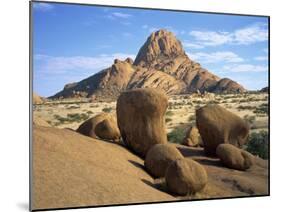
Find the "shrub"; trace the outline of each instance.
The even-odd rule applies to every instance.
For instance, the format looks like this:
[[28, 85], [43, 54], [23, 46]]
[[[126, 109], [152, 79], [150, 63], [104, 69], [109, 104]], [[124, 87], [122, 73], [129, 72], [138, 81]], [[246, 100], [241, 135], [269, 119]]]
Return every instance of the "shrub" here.
[[268, 114], [268, 104], [266, 103], [261, 104], [258, 108], [256, 108], [253, 112], [256, 114]]
[[102, 111], [108, 113], [109, 113], [113, 110], [112, 109], [111, 107], [106, 107], [108, 108], [103, 108]]
[[166, 114], [166, 116], [172, 116], [174, 113], [171, 111], [167, 111]]
[[165, 121], [167, 123], [173, 120], [170, 118], [166, 118]]
[[63, 117], [59, 115], [55, 114], [54, 117], [54, 118], [58, 120], [58, 122], [54, 125], [58, 126], [58, 125], [66, 123], [79, 122], [83, 121], [89, 118], [89, 114], [85, 113], [80, 113], [82, 114], [76, 113], [69, 113], [71, 114], [67, 114], [67, 117]]
[[262, 158], [264, 159], [268, 159], [268, 132], [263, 130], [258, 133], [256, 132], [251, 133], [249, 137], [249, 141], [246, 147], [246, 150], [255, 155], [257, 155]]
[[191, 122], [194, 122], [196, 120], [196, 116], [194, 115], [190, 115], [188, 120]]
[[193, 100], [192, 103], [195, 104], [200, 104], [198, 105], [203, 104], [203, 101], [199, 100], [198, 100]]
[[178, 127], [174, 129], [169, 133], [168, 133], [167, 137], [169, 142], [174, 143], [182, 143], [182, 141], [185, 136], [185, 129], [180, 127]]
[[71, 105], [66, 109], [79, 109], [81, 107], [78, 105]]
[[89, 118], [89, 115], [86, 113], [80, 113], [82, 114], [77, 113], [73, 113], [71, 114], [67, 114], [67, 118], [69, 122], [78, 122], [83, 121]]
[[245, 106], [241, 105], [236, 108], [239, 110], [253, 110], [257, 108], [254, 106], [247, 106], [249, 105]]

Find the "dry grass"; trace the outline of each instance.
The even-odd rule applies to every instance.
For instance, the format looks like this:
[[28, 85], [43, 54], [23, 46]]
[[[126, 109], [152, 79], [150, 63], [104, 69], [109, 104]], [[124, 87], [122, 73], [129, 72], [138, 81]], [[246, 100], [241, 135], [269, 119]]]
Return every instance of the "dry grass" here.
[[[267, 130], [268, 122], [268, 94], [262, 93], [255, 93], [251, 94], [219, 94], [210, 99], [210, 98], [193, 97], [190, 95], [174, 95], [169, 98], [169, 106], [166, 113], [166, 125], [168, 134], [182, 124], [191, 124], [195, 122], [195, 110], [207, 104], [219, 104], [242, 118], [248, 119], [254, 131]], [[70, 100], [50, 101], [42, 105], [37, 105], [34, 109], [34, 114], [45, 120], [52, 125], [61, 128], [69, 128], [76, 129], [85, 119], [78, 119], [75, 121], [58, 121], [57, 118], [60, 117], [67, 118], [68, 114], [78, 114], [87, 113], [89, 118], [102, 112], [115, 113], [116, 111], [116, 101], [106, 102], [101, 102], [89, 103], [89, 99], [68, 99]]]

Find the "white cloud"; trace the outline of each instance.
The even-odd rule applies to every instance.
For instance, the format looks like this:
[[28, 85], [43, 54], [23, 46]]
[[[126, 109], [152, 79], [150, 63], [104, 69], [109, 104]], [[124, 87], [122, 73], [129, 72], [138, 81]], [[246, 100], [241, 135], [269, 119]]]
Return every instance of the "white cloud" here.
[[201, 49], [205, 47], [199, 44], [193, 43], [188, 42], [190, 41], [185, 41], [182, 43], [184, 47], [191, 49]]
[[223, 70], [229, 72], [264, 72], [268, 71], [268, 67], [266, 66], [259, 65], [245, 64], [238, 64], [236, 65], [227, 65], [223, 67]]
[[194, 37], [196, 41], [198, 41], [201, 45], [208, 46], [214, 46], [221, 45], [227, 43], [231, 41], [231, 36], [227, 33], [222, 32], [204, 31], [191, 31], [189, 34]]
[[222, 62], [229, 63], [237, 63], [242, 62], [245, 60], [236, 54], [232, 52], [228, 51], [222, 51], [220, 52], [215, 52], [209, 53], [201, 52], [193, 53], [189, 53], [190, 58], [193, 60], [195, 60], [201, 63], [205, 63], [206, 64]]
[[258, 61], [267, 61], [268, 59], [268, 57], [266, 56], [260, 56], [253, 58]]
[[135, 55], [131, 54], [117, 53], [113, 54], [102, 54], [98, 56], [94, 57], [77, 56], [67, 57], [59, 56], [57, 57], [45, 55], [36, 54], [34, 59], [41, 64], [37, 66], [40, 67], [40, 71], [44, 73], [53, 74], [61, 74], [70, 73], [66, 71], [68, 71], [75, 70], [73, 71], [78, 71], [79, 73], [84, 70], [93, 70], [98, 71], [108, 67], [112, 65], [114, 60], [114, 59], [118, 59], [123, 60], [129, 57], [133, 59], [135, 58]]
[[206, 46], [216, 46], [225, 44], [242, 45], [247, 45], [258, 42], [267, 41], [268, 39], [268, 31], [266, 25], [258, 23], [257, 23], [250, 26], [239, 29], [236, 30], [232, 32], [218, 31], [219, 32], [213, 31], [192, 31], [188, 34], [191, 35], [198, 43], [198, 44]]
[[112, 16], [120, 18], [126, 18], [124, 19], [129, 18], [133, 15], [131, 15], [126, 13], [117, 12], [114, 12], [113, 14], [112, 12]]
[[233, 37], [234, 35], [234, 40], [233, 42], [237, 44], [250, 44], [258, 42], [267, 41], [268, 39], [268, 31], [265, 27], [264, 29], [264, 25], [260, 24], [254, 24], [254, 25], [240, 29], [235, 31]]
[[36, 10], [45, 12], [48, 11], [52, 10], [54, 7], [54, 6], [48, 3], [35, 3], [37, 2], [33, 3], [33, 8]]

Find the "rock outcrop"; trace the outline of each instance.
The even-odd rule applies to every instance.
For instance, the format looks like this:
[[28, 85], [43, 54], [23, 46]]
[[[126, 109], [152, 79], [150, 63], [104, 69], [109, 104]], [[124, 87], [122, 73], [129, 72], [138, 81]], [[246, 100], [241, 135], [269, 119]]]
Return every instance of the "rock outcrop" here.
[[152, 147], [151, 147], [146, 155], [144, 164], [146, 169], [152, 176], [157, 177], [164, 177], [167, 169], [170, 164], [175, 160], [183, 158], [183, 157], [179, 151], [174, 145], [170, 144], [157, 144]]
[[128, 58], [124, 61], [116, 59], [112, 66], [97, 73], [92, 76], [77, 83], [72, 83], [71, 86], [65, 86], [63, 90], [60, 92], [49, 98], [56, 98], [65, 97], [63, 98], [74, 97], [78, 94], [83, 97], [90, 97], [94, 94], [96, 98], [103, 96], [118, 96], [122, 91], [126, 90], [129, 81], [132, 75], [135, 71], [131, 64], [132, 60]]
[[191, 60], [185, 52], [181, 43], [172, 32], [162, 29], [151, 34], [140, 49], [134, 61], [130, 57], [123, 61], [115, 59], [112, 66], [93, 75], [88, 78], [76, 83], [71, 83], [66, 85], [63, 90], [49, 98], [87, 97], [94, 95], [99, 98], [112, 97], [117, 98], [122, 91], [138, 88], [153, 87], [164, 91], [168, 94], [175, 94], [195, 92], [198, 90], [203, 91], [215, 92], [219, 93], [224, 92], [238, 93], [246, 90], [236, 82], [226, 78], [222, 79], [205, 69], [197, 62]]
[[198, 146], [203, 144], [202, 143], [201, 137], [198, 131], [197, 127], [193, 126], [192, 126], [187, 129], [186, 134], [182, 142], [183, 145], [186, 145], [192, 147]]
[[207, 105], [196, 110], [196, 124], [204, 144], [204, 148], [207, 154], [215, 155], [217, 146], [222, 143], [229, 143], [235, 146], [240, 147], [246, 143], [249, 133], [249, 125], [242, 119], [238, 116], [218, 105]]
[[265, 87], [261, 89], [260, 92], [265, 93], [269, 93], [269, 87]]
[[137, 89], [121, 93], [117, 101], [117, 118], [118, 126], [120, 130], [123, 141], [129, 148], [142, 157], [146, 157], [145, 156], [147, 152], [154, 144], [163, 143], [167, 143], [167, 138], [164, 120], [164, 116], [168, 105], [168, 100], [165, 94], [155, 89], [149, 88], [145, 89]]
[[[102, 139], [116, 140], [120, 138], [120, 133], [118, 128], [116, 119], [111, 114], [105, 113], [101, 113], [87, 120], [80, 125], [76, 131], [80, 133], [81, 134], [94, 138], [98, 138], [98, 137]], [[99, 127], [98, 128], [98, 129], [95, 128]]]
[[232, 80], [227, 78], [222, 78], [224, 79], [220, 79], [214, 86], [215, 87], [210, 88], [209, 91], [215, 93], [241, 93], [246, 91], [243, 87], [236, 82]]
[[203, 166], [196, 162], [196, 161], [186, 158], [182, 158], [184, 159], [179, 159], [170, 164], [170, 165], [167, 169], [165, 177], [166, 183], [168, 188], [170, 192], [180, 195], [194, 194], [195, 193], [202, 190], [205, 186], [207, 184], [208, 178], [207, 174]]
[[153, 32], [148, 38], [144, 44], [140, 49], [136, 58], [134, 62], [134, 65], [139, 65], [143, 67], [149, 67], [153, 66], [153, 67], [167, 59], [170, 60], [182, 56], [186, 56], [181, 43], [176, 38], [173, 33], [166, 30], [158, 30], [160, 31]]
[[243, 171], [249, 168], [253, 165], [255, 164], [255, 157], [250, 153], [244, 150], [240, 149], [236, 147], [231, 144], [221, 144], [217, 147], [216, 152], [217, 156], [218, 156], [224, 165], [230, 168], [239, 170], [243, 170]]

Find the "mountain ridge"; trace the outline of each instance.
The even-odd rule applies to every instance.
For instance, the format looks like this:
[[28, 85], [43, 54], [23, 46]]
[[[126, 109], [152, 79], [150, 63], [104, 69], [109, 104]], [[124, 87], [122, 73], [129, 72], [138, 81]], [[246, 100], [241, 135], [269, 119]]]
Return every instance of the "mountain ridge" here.
[[246, 90], [243, 86], [232, 80], [227, 78], [221, 78], [201, 67], [199, 63], [190, 59], [184, 50], [180, 41], [175, 37], [173, 33], [162, 29], [151, 34], [140, 49], [134, 61], [130, 58], [123, 60], [115, 59], [111, 67], [104, 69], [97, 73], [79, 82], [66, 84], [63, 90], [48, 98], [88, 97], [95, 96], [102, 98], [105, 97], [118, 97], [121, 92], [130, 89], [149, 87], [157, 88], [168, 94], [177, 94], [197, 92], [198, 90], [201, 92], [208, 92], [221, 93], [225, 92], [230, 93], [236, 93], [245, 92]]

